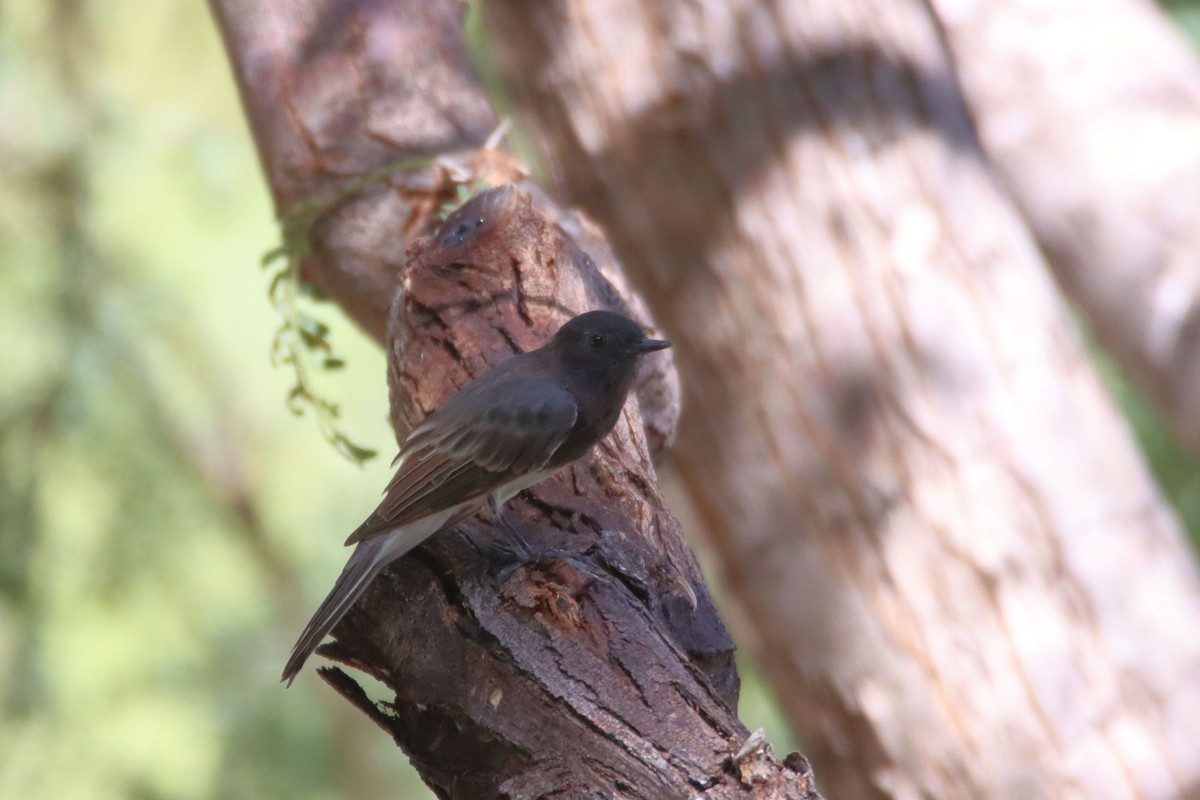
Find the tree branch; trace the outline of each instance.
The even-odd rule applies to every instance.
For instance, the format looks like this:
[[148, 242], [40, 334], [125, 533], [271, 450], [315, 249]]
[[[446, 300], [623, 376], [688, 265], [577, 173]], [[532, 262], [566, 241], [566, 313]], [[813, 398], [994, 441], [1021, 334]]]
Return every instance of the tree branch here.
[[436, 224], [441, 205], [456, 199], [455, 183], [482, 179], [502, 183], [518, 176], [504, 161], [480, 163], [471, 159], [498, 123], [478, 80], [460, 31], [465, 7], [451, 2], [378, 3], [367, 0], [211, 0], [278, 215], [317, 211], [310, 233], [312, 254], [303, 261], [303, 275], [377, 340], [383, 340], [389, 303], [407, 243]]
[[1131, 0], [934, 0], [987, 154], [1035, 234], [1063, 290], [1081, 310], [1098, 339], [1160, 410], [1180, 441], [1200, 451], [1200, 225], [1200, 61], [1156, 4]]
[[[510, 558], [491, 524], [477, 519], [439, 535], [382, 574], [320, 652], [378, 678], [396, 694], [392, 701], [375, 703], [340, 669], [322, 670], [325, 680], [394, 736], [431, 786], [442, 797], [608, 796], [638, 798], [815, 797], [807, 763], [795, 756], [780, 764], [738, 723], [732, 646], [676, 521], [662, 506], [646, 436], [661, 446], [672, 436], [679, 405], [672, 361], [661, 357], [645, 377], [638, 396], [657, 409], [648, 428], [632, 401], [612, 435], [575, 466], [509, 503], [506, 516], [539, 555], [524, 564]], [[408, 173], [404, 157], [481, 144], [492, 121], [460, 42], [461, 5], [453, 0], [415, 3], [213, 0], [278, 210], [317, 208], [304, 274], [387, 346], [394, 427], [401, 436], [463, 383], [518, 351], [539, 346], [568, 315], [601, 306], [644, 316], [640, 302], [625, 288], [603, 237], [583, 218], [560, 211], [532, 186], [495, 188], [475, 198], [441, 223], [435, 212], [466, 174], [500, 184], [522, 171], [502, 154], [484, 149]]]
[[1124, 423], [1104, 394], [1027, 230], [990, 175], [934, 21], [922, 3], [861, 0], [695, 3], [680, 0], [492, 0], [483, 4], [499, 66], [528, 130], [538, 137], [572, 199], [598, 215], [677, 347], [687, 380], [688, 418], [675, 449], [680, 469], [743, 617], [750, 621], [778, 694], [834, 797], [1060, 797], [1161, 798], [1184, 795], [1200, 777], [1200, 640], [1191, 621], [1200, 617], [1200, 585], [1178, 526], [1149, 478]]

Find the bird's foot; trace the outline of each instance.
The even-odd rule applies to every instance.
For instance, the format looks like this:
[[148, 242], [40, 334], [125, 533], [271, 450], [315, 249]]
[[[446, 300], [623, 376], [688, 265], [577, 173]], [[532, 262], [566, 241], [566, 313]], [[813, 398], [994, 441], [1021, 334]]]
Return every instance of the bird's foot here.
[[518, 559], [527, 560], [533, 555], [533, 549], [525, 538], [508, 520], [502, 513], [498, 513], [492, 518], [496, 525], [504, 535], [507, 545], [511, 551]]

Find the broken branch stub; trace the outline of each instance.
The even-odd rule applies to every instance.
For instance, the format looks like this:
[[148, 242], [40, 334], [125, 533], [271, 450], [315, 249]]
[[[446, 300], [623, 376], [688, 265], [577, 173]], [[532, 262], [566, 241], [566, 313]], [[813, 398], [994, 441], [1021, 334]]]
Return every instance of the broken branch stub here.
[[[482, 192], [449, 217], [437, 233], [413, 246], [390, 317], [388, 341], [392, 421], [395, 431], [408, 431], [460, 387], [510, 356], [540, 347], [568, 318], [593, 308], [606, 308], [633, 316], [630, 307], [576, 242], [534, 203], [533, 196], [511, 185]], [[730, 656], [733, 646], [714, 609], [693, 556], [658, 493], [637, 404], [630, 402], [612, 434], [579, 464], [528, 493], [547, 531], [559, 526], [576, 534], [575, 549], [585, 544], [613, 556], [612, 567], [651, 598], [663, 620], [671, 623], [681, 649], [715, 665], [710, 676], [730, 705], [736, 706], [736, 676]], [[646, 359], [659, 372], [675, 372], [669, 351]], [[562, 541], [538, 541], [535, 533], [534, 545], [562, 546]], [[598, 502], [593, 507], [578, 501], [591, 493]]]
[[[636, 401], [631, 400], [612, 434], [576, 464], [511, 501], [504, 514], [535, 553], [528, 559], [512, 557], [492, 524], [477, 518], [437, 536], [386, 571], [335, 631], [337, 641], [319, 652], [374, 675], [397, 694], [391, 704], [373, 704], [341, 670], [325, 669], [322, 676], [396, 738], [437, 793], [447, 797], [537, 796], [554, 791], [634, 797], [806, 797], [812, 778], [794, 762], [775, 763], [767, 748], [735, 760], [750, 735], [735, 717], [738, 684], [732, 645], [677, 522], [661, 503]], [[510, 186], [485, 191], [451, 215], [436, 233], [411, 247], [387, 328], [393, 424], [399, 433], [409, 430], [465, 383], [516, 353], [540, 346], [567, 318], [593, 307], [629, 311], [590, 257], [525, 192]]]

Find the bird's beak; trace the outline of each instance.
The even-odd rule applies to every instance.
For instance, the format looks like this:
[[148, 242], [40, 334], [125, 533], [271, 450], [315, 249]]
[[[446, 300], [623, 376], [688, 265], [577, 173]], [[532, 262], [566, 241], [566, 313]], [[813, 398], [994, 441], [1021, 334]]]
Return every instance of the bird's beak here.
[[664, 340], [648, 339], [644, 339], [630, 347], [631, 354], [639, 355], [657, 351], [671, 347], [671, 342]]

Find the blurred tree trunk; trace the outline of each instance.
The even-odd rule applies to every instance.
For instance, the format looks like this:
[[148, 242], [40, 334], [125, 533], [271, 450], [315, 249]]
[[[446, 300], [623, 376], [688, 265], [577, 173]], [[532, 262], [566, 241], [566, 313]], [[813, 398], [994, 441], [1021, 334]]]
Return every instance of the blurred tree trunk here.
[[935, 0], [986, 154], [1027, 220], [1065, 292], [1082, 309], [1092, 330], [1139, 386], [1157, 404], [1179, 439], [1195, 451], [1200, 450], [1200, 217], [1200, 63], [1179, 32], [1154, 4], [1140, 0]]
[[1125, 426], [1104, 394], [1028, 231], [992, 180], [927, 3], [811, 0], [760, 4], [559, 0], [535, 3], [493, 2], [484, 3], [494, 55], [523, 118], [574, 202], [598, 215], [676, 346], [685, 381], [685, 413], [674, 458], [779, 696], [833, 797], [1162, 798], [1186, 796], [1200, 787], [1200, 586], [1177, 524], [1147, 474]]
[[[586, 458], [508, 503], [505, 514], [536, 554], [521, 563], [499, 562], [495, 522], [475, 519], [435, 537], [379, 576], [318, 652], [382, 680], [395, 698], [378, 704], [343, 670], [325, 667], [320, 675], [394, 738], [438, 796], [450, 798], [614, 797], [629, 798], [816, 798], [807, 764], [797, 755], [781, 763], [736, 718], [738, 683], [729, 639], [677, 522], [662, 504], [649, 451], [669, 441], [678, 409], [673, 366], [668, 356], [642, 376], [642, 386], [613, 433]], [[521, 182], [521, 168], [484, 142], [494, 119], [462, 43], [462, 6], [457, 0], [381, 3], [370, 0], [212, 0], [292, 256], [303, 256], [302, 273], [388, 348], [392, 422], [399, 439], [465, 382], [514, 354], [540, 345], [569, 314], [603, 306], [644, 318], [599, 232], [585, 220], [556, 208], [530, 184], [489, 189], [441, 221], [437, 211], [463, 184]]]

